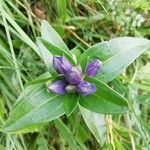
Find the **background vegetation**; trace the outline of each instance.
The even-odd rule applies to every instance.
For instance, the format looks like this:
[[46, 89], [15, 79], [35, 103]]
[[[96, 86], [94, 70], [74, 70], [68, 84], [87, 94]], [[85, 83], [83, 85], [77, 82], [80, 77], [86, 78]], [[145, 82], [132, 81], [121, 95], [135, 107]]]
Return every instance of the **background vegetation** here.
[[[26, 85], [31, 84], [33, 79], [34, 79], [46, 71], [44, 64], [35, 52], [38, 51], [35, 41], [36, 37], [40, 35], [40, 21], [46, 18], [62, 37], [69, 48], [73, 50], [78, 49], [78, 53], [83, 52], [88, 47], [96, 43], [120, 36], [132, 36], [150, 38], [150, 33], [149, 2], [146, 0], [90, 0], [38, 0], [0, 0], [0, 126], [5, 122], [11, 109], [17, 98]], [[0, 133], [0, 150], [28, 150], [66, 149], [70, 149], [69, 145], [73, 145], [75, 141], [84, 149], [88, 149], [92, 150], [99, 149], [122, 150], [131, 149], [148, 150], [150, 143], [150, 125], [150, 109], [149, 105], [150, 99], [150, 54], [149, 51], [143, 54], [118, 77], [108, 84], [117, 91], [125, 96], [129, 101], [132, 110], [128, 114], [113, 116], [108, 115], [104, 116], [100, 114], [98, 118], [95, 118], [89, 114], [89, 118], [93, 124], [91, 127], [97, 131], [98, 135], [93, 136], [84, 121], [79, 111], [77, 110], [68, 118], [64, 116], [62, 118], [64, 124], [56, 123], [51, 122], [42, 128], [39, 132], [35, 133], [12, 135]], [[59, 130], [61, 126], [63, 130]]]

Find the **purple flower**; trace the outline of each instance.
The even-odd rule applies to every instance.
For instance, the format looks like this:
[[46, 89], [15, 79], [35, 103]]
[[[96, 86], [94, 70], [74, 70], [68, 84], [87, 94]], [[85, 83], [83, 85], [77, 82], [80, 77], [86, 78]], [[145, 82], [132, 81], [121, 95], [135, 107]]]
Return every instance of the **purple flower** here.
[[56, 81], [52, 83], [48, 86], [48, 90], [54, 93], [59, 94], [63, 94], [67, 91], [65, 91], [65, 87], [67, 86], [67, 82], [63, 80], [60, 80]]
[[63, 74], [64, 75], [69, 72], [71, 71], [72, 67], [72, 66], [68, 60], [63, 56], [54, 56], [53, 59], [53, 65], [55, 69], [59, 74]]
[[102, 63], [101, 61], [96, 59], [96, 60], [91, 61], [88, 65], [87, 63], [86, 70], [87, 71], [85, 71], [87, 76], [95, 76], [98, 72], [100, 69], [100, 67]]
[[83, 96], [86, 96], [95, 92], [96, 90], [96, 86], [93, 84], [85, 81], [81, 81], [77, 86], [76, 84], [76, 91]]
[[[48, 90], [54, 93], [59, 94], [63, 94], [67, 92], [70, 93], [78, 92], [80, 95], [85, 96], [93, 93], [96, 91], [96, 87], [95, 84], [89, 82], [83, 81], [82, 76], [82, 72], [80, 66], [80, 65], [77, 67], [72, 66], [70, 62], [63, 56], [54, 56], [53, 59], [53, 65], [55, 69], [59, 74], [64, 75], [59, 77], [61, 77], [64, 79], [60, 80], [59, 80], [52, 83], [48, 86]], [[87, 76], [95, 76], [99, 70], [101, 66], [102, 62], [97, 59], [96, 59], [87, 64], [86, 69], [85, 71]]]
[[67, 73], [65, 76], [66, 80], [71, 84], [79, 84], [81, 82], [82, 78], [82, 73], [80, 69], [76, 67], [73, 67], [71, 71], [72, 72]]

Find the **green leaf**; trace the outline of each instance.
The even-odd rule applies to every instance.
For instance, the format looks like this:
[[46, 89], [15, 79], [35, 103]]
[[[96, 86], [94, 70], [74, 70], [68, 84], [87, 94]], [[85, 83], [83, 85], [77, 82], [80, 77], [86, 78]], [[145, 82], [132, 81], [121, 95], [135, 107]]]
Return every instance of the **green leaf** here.
[[59, 119], [55, 120], [56, 127], [59, 129], [60, 133], [65, 140], [69, 145], [69, 147], [73, 150], [79, 150], [79, 147], [77, 145], [76, 141], [75, 141], [73, 136], [71, 132], [67, 126]]
[[97, 59], [101, 59], [99, 60], [104, 61], [108, 59], [116, 53], [114, 49], [113, 50], [109, 42], [108, 41], [102, 42], [94, 45], [87, 49], [81, 56], [81, 64], [84, 69], [88, 61], [89, 62], [91, 60], [96, 58]]
[[62, 97], [52, 93], [48, 92], [45, 84], [38, 84], [36, 85], [28, 86], [19, 97], [18, 100], [18, 101], [11, 112], [9, 117], [2, 129], [3, 132], [8, 132], [12, 133], [25, 132], [34, 131], [38, 129], [36, 128], [44, 124], [45, 123], [55, 119], [63, 115], [64, 113]]
[[4, 101], [0, 96], [0, 126], [3, 122], [4, 118], [4, 116], [6, 112], [4, 105]]
[[10, 24], [15, 30], [12, 29], [12, 30], [14, 33], [14, 34], [18, 35], [18, 37], [28, 45], [39, 55], [40, 55], [38, 49], [38, 47], [36, 45], [29, 37], [21, 28], [13, 19], [13, 17], [12, 19], [10, 15], [9, 17], [9, 15], [3, 8], [2, 10], [3, 14]]
[[80, 96], [79, 101], [80, 105], [94, 112], [96, 112], [106, 114], [110, 114], [123, 113], [127, 112], [128, 108], [127, 100], [118, 93], [112, 89], [104, 83], [96, 79], [92, 78], [85, 79], [95, 84], [97, 89], [96, 92], [91, 95], [85, 96], [87, 97]]
[[80, 106], [80, 110], [82, 114], [84, 120], [86, 124], [90, 130], [91, 131], [98, 142], [102, 146], [106, 140], [106, 129], [104, 117], [102, 114], [95, 113], [86, 109], [85, 108]]
[[65, 0], [56, 0], [57, 7], [57, 11], [59, 18], [58, 16], [59, 20], [57, 21], [65, 22], [67, 17], [67, 1]]
[[65, 94], [63, 97], [63, 104], [66, 115], [68, 116], [72, 113], [75, 108], [77, 104], [78, 94], [76, 93], [67, 93], [69, 94]]
[[109, 41], [103, 42], [95, 45], [88, 49], [81, 57], [81, 63], [84, 69], [86, 64], [86, 63], [91, 60], [97, 58], [103, 61], [102, 67], [100, 72], [96, 75], [96, 78], [105, 82], [108, 82], [112, 80], [118, 76], [123, 70], [124, 69], [130, 65], [133, 61], [145, 51], [149, 49], [150, 47], [150, 41], [146, 39], [142, 38], [124, 37], [120, 37], [122, 38], [116, 38]]
[[[42, 133], [37, 137], [37, 138], [35, 142], [36, 142], [37, 148], [35, 149], [42, 150], [49, 150], [48, 146], [48, 142], [45, 137], [44, 137]], [[32, 147], [32, 149], [33, 149], [33, 148]]]
[[43, 20], [41, 23], [41, 32], [42, 38], [49, 42], [50, 43], [66, 51], [70, 52], [68, 48], [65, 43], [64, 43], [62, 39], [59, 35], [52, 27], [46, 20]]
[[[46, 40], [48, 44], [49, 42], [48, 46], [49, 44], [49, 48], [48, 49], [52, 52], [53, 50], [53, 53], [56, 49], [57, 52], [56, 53], [60, 55], [60, 54], [63, 55], [63, 53], [67, 54], [66, 58], [67, 56], [69, 57], [68, 60], [70, 57], [74, 64], [75, 63], [76, 65], [76, 58], [73, 57], [71, 53], [71, 52], [63, 41], [61, 37], [59, 35], [51, 26], [46, 20], [43, 20], [41, 24], [41, 30], [42, 40], [43, 38], [45, 42]], [[52, 49], [54, 48], [55, 50]], [[59, 54], [58, 52], [59, 50]]]
[[141, 104], [150, 104], [150, 93], [146, 94], [144, 94], [137, 97], [137, 102]]
[[76, 63], [72, 55], [66, 51], [56, 46], [41, 38], [39, 38], [43, 44], [51, 53], [51, 54], [56, 55], [61, 55], [61, 56], [65, 55], [68, 59], [70, 61], [74, 64], [76, 64]]
[[48, 70], [51, 74], [56, 76], [57, 74], [53, 66], [53, 56], [49, 50], [44, 46], [39, 37], [37, 39], [37, 43], [41, 56], [41, 57], [45, 64], [48, 69]]

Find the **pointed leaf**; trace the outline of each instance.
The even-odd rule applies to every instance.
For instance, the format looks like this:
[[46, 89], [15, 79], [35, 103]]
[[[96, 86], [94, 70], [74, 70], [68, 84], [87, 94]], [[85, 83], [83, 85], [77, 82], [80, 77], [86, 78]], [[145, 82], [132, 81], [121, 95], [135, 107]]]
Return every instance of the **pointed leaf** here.
[[86, 124], [95, 137], [98, 142], [99, 142], [102, 147], [103, 145], [106, 140], [106, 128], [105, 124], [104, 115], [96, 113], [93, 112], [86, 109], [85, 108], [80, 106], [80, 110]]
[[20, 96], [17, 103], [16, 104], [11, 112], [9, 117], [5, 124], [2, 128], [2, 131], [5, 132], [17, 133], [18, 132], [26, 132], [33, 131], [37, 129], [36, 127], [38, 127], [44, 123], [48, 122], [57, 118], [63, 115], [64, 113], [62, 98], [63, 97], [48, 92], [45, 84], [40, 84], [36, 85], [33, 85], [26, 88]]
[[51, 53], [51, 54], [56, 55], [60, 55], [61, 56], [65, 55], [69, 60], [70, 61], [74, 64], [76, 64], [76, 62], [71, 54], [64, 50], [56, 46], [41, 38], [39, 38], [43, 44]]
[[92, 78], [89, 78], [85, 80], [87, 80], [95, 84], [97, 89], [96, 92], [91, 95], [85, 96], [87, 97], [80, 96], [79, 101], [80, 105], [94, 112], [96, 112], [106, 114], [124, 113], [128, 110], [128, 105], [126, 99], [102, 82], [96, 79]]
[[71, 132], [67, 126], [59, 119], [55, 120], [56, 127], [59, 129], [60, 133], [65, 140], [69, 145], [69, 147], [73, 150], [79, 150], [79, 147], [77, 145], [76, 141], [75, 141], [73, 136]]
[[37, 39], [37, 43], [40, 53], [41, 57], [45, 64], [48, 69], [48, 70], [51, 74], [56, 76], [57, 74], [53, 66], [53, 56], [49, 50], [44, 46], [39, 37]]
[[111, 40], [107, 42], [102, 42], [91, 47], [81, 56], [81, 63], [84, 68], [85, 68], [86, 63], [92, 59], [98, 58], [99, 59], [103, 61], [102, 67], [100, 72], [95, 77], [105, 82], [108, 82], [112, 80], [118, 76], [123, 70], [124, 69], [130, 65], [134, 60], [142, 54], [142, 53], [150, 48], [150, 41], [146, 39], [142, 38], [124, 37], [119, 37], [121, 38], [116, 38]]
[[63, 97], [63, 104], [66, 115], [68, 116], [72, 113], [75, 108], [77, 104], [78, 94], [76, 93], [67, 93], [69, 94], [65, 94]]
[[66, 51], [70, 52], [68, 48], [65, 43], [64, 43], [62, 39], [59, 35], [52, 27], [46, 20], [43, 20], [41, 23], [41, 32], [42, 38], [49, 42], [50, 43], [60, 48], [61, 49], [65, 50]]

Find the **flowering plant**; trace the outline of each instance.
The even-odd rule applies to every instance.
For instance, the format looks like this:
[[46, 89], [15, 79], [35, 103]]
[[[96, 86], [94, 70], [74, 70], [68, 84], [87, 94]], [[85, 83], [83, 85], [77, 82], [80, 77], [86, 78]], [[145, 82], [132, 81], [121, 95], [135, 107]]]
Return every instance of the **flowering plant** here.
[[[53, 120], [65, 114], [68, 116], [71, 115], [77, 106], [81, 112], [87, 124], [88, 121], [85, 116], [85, 110], [88, 111], [104, 114], [113, 114], [126, 113], [128, 110], [128, 106], [127, 99], [105, 83], [112, 81], [114, 79], [141, 54], [149, 48], [150, 44], [149, 40], [142, 38], [125, 37], [117, 38], [108, 41], [102, 42], [90, 47], [82, 53], [76, 53], [75, 57], [75, 51], [70, 51], [56, 31], [45, 21], [42, 21], [41, 30], [41, 37], [37, 37], [37, 44], [39, 49], [38, 53], [40, 57], [44, 62], [47, 68], [47, 72], [36, 79], [27, 87], [19, 97], [8, 119], [1, 129], [5, 132], [11, 132], [15, 133], [19, 132], [28, 132], [36, 130], [40, 127], [45, 123]], [[47, 81], [48, 83], [46, 87]]]

